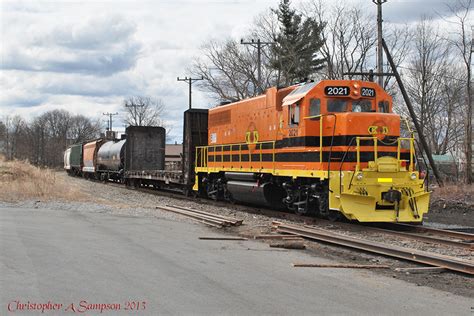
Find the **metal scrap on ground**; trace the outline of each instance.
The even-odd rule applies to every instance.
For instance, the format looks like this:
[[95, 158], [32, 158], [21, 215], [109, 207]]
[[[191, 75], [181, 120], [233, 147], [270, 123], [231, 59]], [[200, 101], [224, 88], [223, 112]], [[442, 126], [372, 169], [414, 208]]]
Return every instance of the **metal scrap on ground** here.
[[241, 237], [225, 237], [213, 236], [209, 237], [205, 236], [203, 237], [199, 237], [200, 240], [241, 240], [248, 240], [247, 238]]
[[308, 267], [329, 268], [349, 268], [370, 269], [378, 269], [376, 268], [383, 269], [387, 269], [391, 267], [387, 265], [369, 265], [349, 264], [329, 264], [309, 263], [292, 263], [293, 267]]
[[295, 235], [285, 235], [279, 234], [281, 235], [258, 235], [253, 238], [256, 239], [274, 239], [291, 240], [302, 240], [303, 238], [299, 236]]
[[219, 227], [219, 228], [231, 226], [238, 226], [242, 224], [243, 220], [236, 219], [198, 210], [174, 205], [168, 205], [164, 206], [156, 206], [156, 208], [172, 212], [186, 216], [205, 224], [215, 227]]
[[440, 273], [445, 272], [448, 270], [447, 269], [440, 267], [416, 267], [412, 268], [396, 268], [395, 271], [397, 272], [401, 272], [414, 274], [431, 273]]

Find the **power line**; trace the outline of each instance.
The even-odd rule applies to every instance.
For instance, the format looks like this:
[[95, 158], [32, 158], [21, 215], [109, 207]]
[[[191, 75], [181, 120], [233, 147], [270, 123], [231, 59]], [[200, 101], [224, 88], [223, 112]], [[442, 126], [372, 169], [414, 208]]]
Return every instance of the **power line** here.
[[118, 112], [113, 113], [107, 112], [108, 113], [103, 113], [103, 115], [109, 116], [108, 125], [109, 132], [110, 131], [112, 131], [112, 125], [113, 127], [112, 122], [113, 124], [112, 117], [119, 114], [118, 113]]
[[258, 72], [258, 76], [257, 80], [258, 82], [258, 86], [257, 88], [260, 94], [264, 91], [261, 87], [261, 81], [262, 83], [261, 76], [262, 76], [261, 71], [262, 73], [261, 66], [261, 51], [263, 47], [274, 44], [276, 42], [263, 42], [259, 39], [256, 40], [252, 39], [249, 41], [244, 41], [244, 39], [241, 39], [240, 43], [243, 45], [249, 45], [255, 48], [257, 48], [257, 56]]
[[191, 109], [192, 105], [192, 84], [197, 81], [204, 80], [203, 76], [200, 77], [202, 78], [195, 78], [189, 77], [181, 78], [177, 77], [177, 81], [183, 81], [188, 83], [189, 87], [189, 109]]

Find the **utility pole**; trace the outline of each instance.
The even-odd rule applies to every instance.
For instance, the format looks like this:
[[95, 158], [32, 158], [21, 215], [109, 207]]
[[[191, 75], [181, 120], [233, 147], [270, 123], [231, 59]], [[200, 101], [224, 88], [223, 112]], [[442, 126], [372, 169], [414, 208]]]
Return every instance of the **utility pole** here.
[[268, 45], [274, 44], [274, 42], [263, 42], [259, 39], [256, 40], [252, 39], [249, 41], [244, 41], [244, 39], [241, 39], [240, 43], [243, 45], [249, 45], [257, 49], [257, 55], [258, 73], [257, 77], [258, 84], [257, 89], [259, 93], [263, 93], [263, 90], [261, 86], [262, 84], [262, 79], [261, 58], [261, 54], [262, 48]]
[[[388, 1], [386, 0], [372, 0], [373, 3], [377, 5], [377, 72], [379, 73], [383, 73], [383, 55], [382, 36], [383, 38], [382, 31], [382, 21], [383, 23], [382, 14], [382, 4], [386, 3]], [[378, 77], [378, 83], [383, 89], [383, 84], [384, 82], [383, 77], [382, 75]]]
[[202, 78], [195, 78], [189, 77], [181, 78], [177, 77], [177, 81], [183, 81], [188, 83], [189, 87], [189, 109], [191, 109], [192, 105], [192, 84], [197, 81], [204, 80], [203, 76], [200, 77]]
[[113, 113], [107, 112], [108, 113], [103, 113], [103, 115], [109, 116], [108, 125], [109, 131], [112, 131], [112, 125], [113, 127], [112, 122], [113, 122], [112, 119], [113, 116], [118, 115], [118, 112]]
[[420, 141], [431, 166], [434, 174], [439, 185], [441, 187], [443, 186], [443, 182], [432, 156], [431, 151], [425, 138], [422, 132], [422, 129], [417, 119], [416, 114], [414, 110], [411, 102], [406, 91], [403, 83], [388, 48], [384, 40], [382, 39], [383, 48], [385, 51], [388, 60], [396, 79], [403, 97], [408, 109], [418, 135]]

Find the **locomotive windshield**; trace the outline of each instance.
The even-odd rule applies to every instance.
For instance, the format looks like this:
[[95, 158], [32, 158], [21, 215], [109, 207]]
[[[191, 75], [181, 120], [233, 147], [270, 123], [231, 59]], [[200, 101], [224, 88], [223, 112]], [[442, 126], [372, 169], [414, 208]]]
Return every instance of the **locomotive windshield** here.
[[371, 112], [372, 110], [372, 103], [370, 100], [364, 99], [360, 99], [362, 100], [354, 100], [352, 103], [352, 112]]
[[330, 112], [346, 112], [348, 107], [348, 101], [344, 99], [328, 99], [327, 102], [327, 111]]

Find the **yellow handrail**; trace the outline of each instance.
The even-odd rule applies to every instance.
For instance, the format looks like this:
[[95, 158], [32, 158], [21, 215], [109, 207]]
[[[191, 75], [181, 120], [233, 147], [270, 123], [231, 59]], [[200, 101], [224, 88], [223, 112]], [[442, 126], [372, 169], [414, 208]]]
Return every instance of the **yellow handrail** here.
[[[198, 167], [207, 168], [209, 159], [209, 149], [213, 149], [212, 151], [215, 157], [220, 154], [221, 158], [221, 162], [224, 162], [224, 147], [229, 146], [230, 162], [242, 162], [242, 145], [250, 145], [246, 143], [235, 143], [233, 144], [225, 144], [206, 146], [196, 146], [196, 151], [195, 166]], [[272, 145], [272, 166], [275, 170], [275, 147], [276, 141], [265, 141], [261, 142], [256, 142], [254, 151], [258, 150], [259, 161], [254, 162], [263, 162], [263, 145], [268, 143]], [[238, 161], [234, 161], [232, 157], [232, 153], [235, 146], [238, 146], [239, 155]], [[249, 147], [248, 152], [248, 162], [252, 163], [252, 152]]]
[[322, 150], [323, 144], [323, 117], [329, 115], [319, 114], [321, 115], [317, 115], [304, 117], [304, 119], [308, 119], [319, 118], [319, 123], [320, 131], [319, 129], [320, 136], [319, 134], [320, 142], [320, 148], [319, 153], [320, 159], [320, 163], [322, 163], [323, 159], [323, 154]]
[[378, 156], [378, 148], [377, 144], [378, 140], [377, 137], [356, 137], [356, 172], [360, 171], [360, 140], [372, 140], [374, 144], [373, 146], [374, 148], [374, 160], [377, 160]]
[[401, 150], [401, 142], [404, 140], [408, 140], [410, 144], [410, 150], [409, 167], [409, 171], [413, 171], [414, 169], [414, 163], [413, 159], [414, 155], [414, 138], [400, 137], [399, 139], [398, 137], [397, 148], [397, 158], [400, 162]]
[[[377, 137], [356, 137], [356, 171], [360, 171], [360, 140], [372, 140], [374, 149], [374, 161], [378, 159], [378, 141]], [[409, 167], [409, 171], [414, 171], [414, 138], [409, 138], [399, 137], [397, 140], [397, 160], [401, 162], [401, 143], [404, 139], [410, 142], [410, 150]]]

